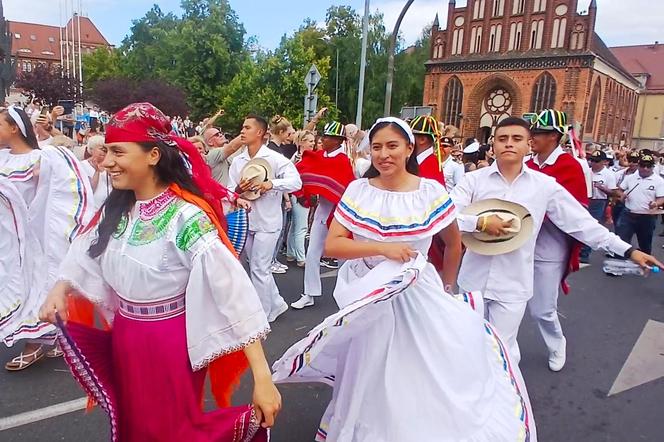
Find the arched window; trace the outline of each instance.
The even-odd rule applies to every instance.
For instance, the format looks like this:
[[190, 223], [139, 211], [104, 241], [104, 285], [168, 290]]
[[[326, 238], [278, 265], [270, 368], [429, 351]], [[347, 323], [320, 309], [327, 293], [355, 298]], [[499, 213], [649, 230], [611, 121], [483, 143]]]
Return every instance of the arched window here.
[[601, 93], [601, 87], [600, 82], [601, 81], [597, 80], [594, 87], [591, 95], [585, 127], [585, 133], [593, 133], [596, 118], [597, 110]]
[[490, 29], [490, 33], [489, 52], [499, 52], [501, 48], [501, 43], [502, 25], [492, 25]]
[[461, 54], [463, 46], [463, 38], [464, 32], [463, 28], [458, 28], [460, 29], [455, 29], [453, 33], [453, 40], [452, 47], [451, 51], [452, 55], [456, 55]]
[[547, 72], [546, 72], [540, 76], [534, 85], [533, 90], [531, 104], [531, 112], [536, 112], [538, 113], [542, 110], [556, 107], [555, 106], [556, 92], [556, 83], [554, 78]]
[[485, 0], [475, 0], [474, 4], [473, 15], [473, 19], [482, 19], [484, 18]]
[[504, 11], [504, 0], [493, 0], [492, 16], [495, 17], [499, 17], [503, 15]]
[[513, 9], [512, 13], [516, 15], [517, 14], [522, 14], [524, 13], [525, 5], [525, 0], [513, 0]]
[[531, 34], [530, 49], [541, 49], [542, 47], [543, 30], [544, 26], [544, 20], [540, 20], [538, 21], [533, 21], [531, 28]]
[[522, 23], [520, 22], [518, 23], [512, 23], [510, 27], [510, 33], [508, 50], [512, 51], [513, 50], [518, 50], [521, 48], [522, 30]]
[[450, 79], [445, 87], [444, 93], [443, 112], [442, 118], [445, 123], [459, 127], [461, 119], [460, 115], [462, 107], [463, 97], [463, 87], [459, 79], [455, 76]]
[[481, 53], [482, 35], [482, 28], [483, 27], [479, 26], [472, 29], [471, 32], [470, 53]]
[[538, 12], [544, 12], [546, 8], [546, 0], [534, 0], [534, 3], [533, 12], [537, 13]]
[[553, 22], [553, 26], [551, 44], [551, 48], [560, 48], [564, 47], [564, 43], [566, 30], [567, 21], [566, 18], [556, 18]]

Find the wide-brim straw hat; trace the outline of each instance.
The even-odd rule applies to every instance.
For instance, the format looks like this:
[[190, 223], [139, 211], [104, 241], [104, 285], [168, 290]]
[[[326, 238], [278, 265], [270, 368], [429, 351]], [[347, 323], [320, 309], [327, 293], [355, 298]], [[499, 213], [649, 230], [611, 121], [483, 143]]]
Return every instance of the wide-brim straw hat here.
[[532, 216], [526, 208], [519, 204], [498, 199], [486, 199], [471, 204], [462, 211], [463, 215], [484, 216], [496, 215], [505, 221], [512, 221], [512, 226], [508, 229], [509, 233], [501, 236], [494, 236], [481, 232], [463, 233], [462, 240], [465, 246], [470, 250], [480, 255], [493, 256], [509, 253], [522, 247], [533, 235], [534, 224]]
[[[267, 161], [261, 158], [253, 158], [243, 168], [241, 172], [241, 180], [249, 180], [256, 184], [259, 184], [273, 179], [273, 174], [271, 166]], [[253, 201], [261, 197], [261, 193], [258, 191], [245, 191], [240, 196], [244, 199]]]

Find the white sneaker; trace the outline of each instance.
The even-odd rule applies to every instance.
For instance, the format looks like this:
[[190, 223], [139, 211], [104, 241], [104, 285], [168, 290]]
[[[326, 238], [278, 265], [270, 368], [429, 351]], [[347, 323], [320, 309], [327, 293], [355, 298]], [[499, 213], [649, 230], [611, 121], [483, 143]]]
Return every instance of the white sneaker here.
[[566, 362], [566, 340], [563, 336], [563, 340], [560, 349], [556, 351], [550, 353], [549, 358], [548, 364], [551, 371], [558, 372], [562, 370]]
[[276, 264], [272, 264], [270, 268], [271, 273], [276, 274], [285, 274], [286, 272], [286, 270]]
[[276, 261], [275, 264], [277, 267], [282, 268], [282, 269], [287, 271], [289, 268], [288, 266], [278, 261]]
[[302, 295], [300, 299], [299, 300], [292, 303], [291, 302], [291, 307], [297, 310], [299, 310], [314, 305], [314, 298], [308, 295]]
[[287, 303], [283, 302], [276, 310], [271, 311], [269, 316], [268, 317], [268, 321], [271, 323], [275, 321], [282, 314], [288, 310], [288, 306]]

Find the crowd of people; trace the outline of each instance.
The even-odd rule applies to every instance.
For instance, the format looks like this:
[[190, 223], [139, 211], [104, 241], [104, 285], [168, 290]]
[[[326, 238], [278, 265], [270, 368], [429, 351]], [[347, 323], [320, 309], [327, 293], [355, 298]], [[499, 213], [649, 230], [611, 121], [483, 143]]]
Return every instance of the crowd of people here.
[[[648, 269], [663, 265], [651, 255], [656, 220], [664, 205], [664, 168], [654, 151], [580, 149], [562, 112], [549, 109], [525, 118], [508, 117], [499, 123], [487, 145], [470, 138], [460, 143], [457, 131], [425, 115], [407, 122], [394, 117], [380, 118], [367, 130], [327, 119], [324, 108], [304, 127], [297, 128], [283, 116], [248, 115], [235, 137], [215, 125], [223, 110], [195, 125], [189, 118], [169, 118], [149, 103], [134, 103], [91, 128], [78, 140], [66, 137], [56, 126], [65, 109], [0, 109], [0, 240], [5, 244], [0, 276], [0, 337], [8, 347], [22, 341], [22, 351], [4, 367], [20, 372], [46, 357], [63, 357], [90, 397], [110, 415], [112, 440], [266, 440], [282, 405], [276, 384], [287, 382], [323, 382], [333, 386], [333, 395], [315, 437], [317, 441], [413, 441], [434, 440], [537, 441], [537, 433], [530, 400], [519, 367], [520, 355], [517, 334], [527, 308], [535, 320], [549, 351], [548, 367], [556, 373], [565, 367], [567, 342], [556, 312], [559, 289], [567, 291], [566, 277], [588, 259], [590, 249], [599, 249]], [[290, 309], [314, 308], [322, 293], [321, 267], [339, 268], [333, 297], [340, 308], [287, 350], [270, 368], [262, 349], [271, 325]], [[302, 296], [288, 305], [273, 275], [304, 267]], [[230, 396], [247, 367], [255, 380], [252, 405], [230, 407]], [[207, 374], [219, 408], [211, 413], [201, 410], [203, 387]], [[612, 219], [616, 233], [605, 227]], [[639, 249], [630, 243], [636, 234]]]

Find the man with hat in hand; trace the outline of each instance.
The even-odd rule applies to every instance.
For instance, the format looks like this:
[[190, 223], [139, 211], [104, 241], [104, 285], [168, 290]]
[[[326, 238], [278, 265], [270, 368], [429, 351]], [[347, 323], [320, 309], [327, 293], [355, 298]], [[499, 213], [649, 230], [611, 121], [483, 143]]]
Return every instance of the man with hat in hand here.
[[274, 252], [283, 224], [281, 202], [284, 194], [301, 189], [300, 177], [293, 163], [279, 153], [269, 149], [263, 142], [268, 126], [264, 118], [257, 116], [249, 116], [244, 121], [240, 137], [246, 147], [232, 162], [229, 172], [229, 189], [236, 191], [241, 196], [237, 205], [250, 211], [248, 217], [249, 222], [248, 235], [244, 251], [249, 260], [250, 276], [261, 301], [262, 306], [270, 322], [275, 321], [277, 317], [287, 310], [288, 306], [281, 296], [270, 269]]
[[[304, 290], [300, 299], [290, 304], [292, 308], [299, 310], [314, 305], [314, 298], [322, 295], [322, 286], [320, 272], [320, 262], [323, 255], [325, 241], [328, 233], [328, 222], [334, 209], [339, 201], [348, 182], [354, 177], [353, 170], [350, 160], [345, 153], [343, 145], [346, 135], [344, 125], [336, 121], [327, 124], [324, 129], [322, 140], [322, 158], [313, 153], [306, 156], [298, 165], [298, 170], [305, 176], [311, 176], [313, 184], [327, 183], [325, 192], [320, 194], [319, 202], [314, 214], [310, 234], [310, 238], [305, 260], [304, 281]], [[311, 162], [317, 162], [321, 167], [317, 167], [304, 173], [304, 169]], [[305, 196], [307, 196], [308, 186], [308, 177], [305, 181], [303, 189]], [[339, 190], [332, 195], [328, 190], [339, 186]]]
[[638, 172], [626, 176], [621, 182], [619, 191], [620, 199], [625, 203], [625, 210], [617, 225], [617, 232], [624, 242], [631, 243], [632, 237], [636, 234], [640, 249], [647, 253], [651, 253], [652, 247], [652, 241], [657, 220], [657, 215], [664, 204], [664, 178], [654, 173], [655, 161], [652, 155], [642, 155], [638, 163]]
[[[545, 216], [563, 232], [595, 248], [600, 248], [630, 259], [642, 266], [661, 265], [655, 258], [633, 248], [598, 223], [574, 197], [551, 177], [526, 167], [523, 160], [529, 150], [530, 124], [521, 118], [509, 117], [499, 123], [495, 130], [494, 149], [496, 160], [493, 164], [468, 175], [454, 188], [451, 196], [460, 213], [457, 219], [464, 243], [468, 248], [463, 258], [457, 283], [462, 292], [475, 291], [482, 292], [485, 302], [485, 316], [494, 326], [517, 364], [520, 358], [517, 335], [527, 304], [533, 293], [535, 246]], [[487, 209], [487, 200], [494, 206]]]
[[[570, 272], [579, 270], [579, 256], [581, 244], [555, 226], [550, 220], [545, 218], [536, 241], [535, 251], [533, 296], [528, 303], [530, 315], [535, 321], [549, 351], [548, 365], [551, 370], [556, 372], [562, 369], [566, 361], [566, 339], [563, 333], [557, 310], [559, 286], [568, 294], [568, 288], [565, 278]], [[532, 150], [533, 156], [526, 164], [530, 168], [550, 176], [584, 207], [588, 205], [587, 187], [583, 170], [579, 162], [570, 154], [565, 152], [560, 144], [562, 138], [568, 131], [566, 114], [552, 109], [548, 109], [536, 114], [527, 115], [531, 121]]]
[[[626, 156], [628, 166], [616, 172], [616, 183], [619, 189], [625, 178], [637, 172], [639, 168], [639, 163], [641, 156], [637, 151], [631, 151]], [[614, 201], [612, 212], [612, 217], [616, 226], [619, 226], [620, 218], [625, 208], [624, 203], [620, 197]]]
[[[606, 167], [608, 163], [608, 159], [606, 153], [602, 150], [598, 149], [591, 153], [589, 160], [592, 171], [593, 192], [588, 207], [590, 213], [600, 224], [604, 224], [606, 210], [608, 205], [609, 197], [616, 194], [617, 186], [615, 173]], [[589, 264], [591, 249], [588, 245], [582, 248], [580, 262], [585, 264]]]

